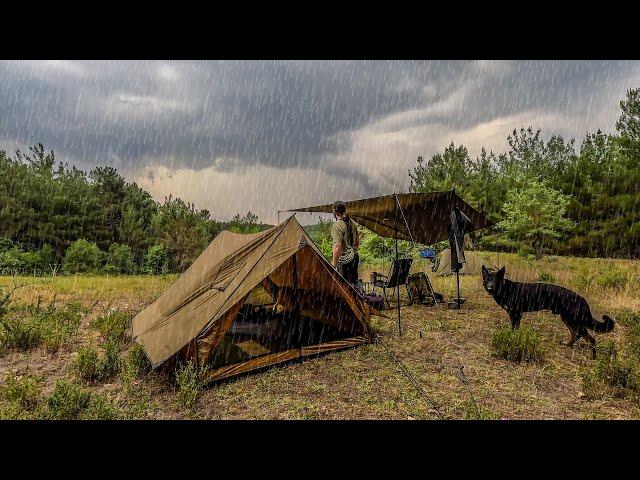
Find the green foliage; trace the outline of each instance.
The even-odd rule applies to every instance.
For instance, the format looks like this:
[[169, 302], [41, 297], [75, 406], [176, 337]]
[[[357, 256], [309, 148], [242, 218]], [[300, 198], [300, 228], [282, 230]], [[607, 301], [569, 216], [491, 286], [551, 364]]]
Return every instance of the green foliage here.
[[625, 308], [617, 311], [615, 315], [616, 320], [623, 325], [627, 327], [633, 327], [636, 325], [640, 324], [640, 313], [633, 310]]
[[65, 254], [62, 266], [64, 273], [99, 273], [104, 253], [98, 247], [95, 243], [89, 242], [83, 239], [79, 239], [72, 244], [68, 249]]
[[[360, 238], [360, 246], [358, 251], [360, 259], [360, 264], [364, 265], [373, 264], [378, 264], [382, 261], [390, 261], [394, 258], [395, 254], [394, 240], [389, 238], [383, 238], [366, 228], [359, 226], [358, 231]], [[319, 223], [312, 225], [307, 225], [304, 229], [318, 246], [328, 261], [332, 261], [332, 248], [331, 227], [333, 222], [328, 220], [320, 219]], [[410, 246], [410, 242], [402, 240], [398, 242], [399, 253], [407, 251]]]
[[125, 310], [114, 310], [106, 314], [96, 317], [91, 323], [92, 327], [100, 332], [106, 340], [114, 342], [118, 345], [122, 345], [126, 340], [131, 325], [131, 321], [133, 317], [133, 313]]
[[546, 272], [543, 272], [539, 274], [539, 278], [537, 279], [541, 282], [548, 283], [555, 283], [556, 279], [554, 275], [550, 273]]
[[496, 356], [515, 362], [535, 362], [541, 360], [543, 355], [540, 335], [534, 330], [529, 327], [524, 327], [514, 330], [510, 326], [505, 326], [498, 329], [492, 336], [492, 347]]
[[106, 260], [105, 271], [112, 274], [131, 274], [135, 273], [136, 267], [135, 261], [132, 250], [128, 245], [116, 243], [112, 243], [109, 247]]
[[79, 378], [89, 383], [93, 382], [98, 377], [98, 354], [95, 348], [90, 346], [88, 347], [83, 347], [79, 349], [73, 363], [73, 367]]
[[9, 312], [0, 315], [0, 345], [6, 348], [24, 351], [43, 345], [49, 354], [55, 352], [72, 338], [77, 333], [83, 314], [81, 306], [76, 303], [70, 303], [61, 308], [55, 306], [55, 297], [46, 307], [42, 307], [40, 299], [34, 304], [23, 307], [15, 307]]
[[640, 378], [636, 367], [637, 361], [629, 358], [620, 358], [613, 341], [608, 340], [597, 345], [597, 360], [594, 368], [586, 370], [581, 373], [583, 392], [587, 399], [601, 398], [604, 394], [610, 394], [616, 397], [636, 397], [640, 392]]
[[623, 309], [615, 312], [615, 320], [621, 325], [627, 328], [626, 338], [627, 340], [626, 350], [630, 357], [635, 360], [636, 363], [640, 363], [640, 313], [630, 309]]
[[463, 414], [463, 418], [467, 420], [494, 420], [498, 419], [498, 415], [488, 409], [478, 405], [474, 399], [467, 399], [462, 404]]
[[505, 219], [499, 223], [498, 227], [504, 231], [512, 239], [528, 239], [538, 258], [542, 257], [544, 241], [550, 238], [559, 238], [562, 232], [569, 230], [573, 225], [571, 221], [563, 217], [570, 199], [560, 192], [550, 188], [546, 182], [540, 182], [530, 179], [522, 190], [510, 190], [503, 208]]
[[127, 354], [125, 362], [125, 369], [132, 378], [140, 378], [147, 374], [151, 369], [151, 364], [141, 344], [135, 343], [130, 349]]
[[81, 419], [88, 420], [115, 420], [119, 418], [120, 414], [117, 406], [104, 395], [99, 394], [93, 396], [88, 406], [81, 414]]
[[598, 276], [596, 282], [600, 287], [616, 290], [620, 290], [625, 288], [630, 280], [628, 272], [614, 264], [610, 264], [607, 269]]
[[45, 244], [40, 249], [31, 251], [24, 252], [16, 246], [4, 250], [0, 249], [0, 274], [9, 275], [19, 274], [34, 275], [41, 275], [50, 273], [55, 268], [52, 249], [50, 245]]
[[[239, 214], [227, 223], [212, 220], [207, 210], [197, 211], [194, 206], [170, 197], [161, 205], [134, 183], [128, 183], [113, 167], [99, 167], [87, 172], [57, 161], [54, 152], [46, 152], [42, 143], [29, 148], [27, 155], [18, 150], [12, 158], [0, 150], [0, 273], [47, 273], [62, 261], [67, 251], [76, 240], [83, 239], [107, 253], [113, 244], [128, 245], [130, 252], [120, 248], [107, 254], [106, 271], [110, 273], [132, 273], [131, 254], [135, 265], [141, 265], [150, 246], [163, 242], [168, 252], [168, 267], [173, 271], [184, 271], [215, 235], [225, 226], [246, 233], [263, 230], [269, 226], [258, 222], [256, 216], [250, 212], [242, 218]], [[67, 271], [74, 273], [82, 271], [97, 271], [100, 267], [99, 263], [81, 256], [67, 264]], [[45, 252], [40, 250], [46, 243], [50, 246]]]
[[[638, 133], [640, 122], [640, 89], [628, 90], [625, 100], [620, 102], [621, 114], [616, 126], [619, 135], [608, 135], [599, 131], [587, 134], [577, 154], [574, 148], [574, 140], [567, 141], [555, 134], [545, 142], [540, 131], [531, 127], [514, 130], [508, 137], [509, 150], [504, 153], [494, 154], [483, 149], [479, 157], [472, 162], [465, 147], [450, 145], [427, 161], [419, 156], [416, 167], [409, 173], [411, 182], [410, 192], [423, 192], [453, 188], [475, 207], [486, 211], [491, 219], [497, 221], [506, 220], [506, 213], [502, 211], [508, 192], [523, 191], [529, 181], [548, 182], [548, 187], [570, 198], [565, 211], [567, 219], [577, 224], [570, 230], [554, 229], [560, 236], [551, 236], [544, 241], [545, 246], [559, 254], [596, 257], [640, 257], [640, 137]], [[495, 229], [487, 229], [473, 235], [475, 243], [483, 248], [517, 250], [522, 243], [533, 243], [533, 238], [519, 238], [507, 241], [495, 235]]]
[[304, 228], [306, 232], [320, 249], [326, 259], [331, 263], [332, 257], [332, 248], [331, 229], [332, 223], [331, 221], [320, 218], [318, 223], [310, 225], [306, 225]]
[[41, 386], [42, 378], [38, 377], [26, 376], [19, 377], [13, 372], [8, 372], [2, 385], [0, 385], [0, 394], [5, 401], [12, 403], [20, 410], [32, 410], [37, 406], [41, 390]]
[[91, 395], [90, 391], [83, 389], [77, 385], [64, 380], [57, 380], [53, 393], [45, 400], [48, 408], [47, 416], [52, 419], [66, 420], [77, 419], [80, 415], [88, 406], [90, 401]]
[[88, 383], [101, 382], [107, 381], [119, 373], [122, 367], [122, 363], [119, 357], [119, 353], [118, 346], [112, 341], [108, 341], [103, 345], [104, 353], [101, 357], [95, 348], [91, 346], [81, 348], [74, 360], [73, 365], [75, 371], [78, 377]]
[[164, 274], [168, 272], [168, 259], [167, 252], [163, 245], [159, 244], [160, 245], [154, 245], [149, 248], [145, 257], [144, 264], [144, 272], [148, 274]]
[[241, 217], [240, 214], [236, 214], [232, 219], [232, 220], [224, 224], [224, 228], [235, 233], [250, 234], [259, 232], [265, 229], [266, 225], [258, 222], [258, 216], [249, 211], [245, 215]]
[[175, 373], [176, 382], [178, 389], [176, 402], [179, 407], [190, 409], [196, 403], [198, 395], [206, 380], [207, 369], [202, 369], [199, 371], [193, 362], [190, 361], [185, 364], [179, 365]]
[[109, 380], [120, 372], [122, 367], [122, 362], [119, 356], [119, 352], [118, 345], [112, 341], [107, 341], [103, 346], [105, 351], [105, 355], [100, 363], [98, 371], [98, 379], [101, 381]]

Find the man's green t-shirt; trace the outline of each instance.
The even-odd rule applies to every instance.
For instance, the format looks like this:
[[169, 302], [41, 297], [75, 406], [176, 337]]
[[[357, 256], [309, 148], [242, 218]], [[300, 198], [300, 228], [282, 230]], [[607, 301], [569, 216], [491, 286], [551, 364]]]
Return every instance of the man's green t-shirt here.
[[[343, 249], [338, 261], [341, 264], [349, 263], [354, 257], [355, 253], [351, 239], [348, 234], [347, 224], [344, 220], [339, 219], [332, 224], [331, 233], [333, 243], [342, 243], [342, 247]], [[350, 220], [352, 229], [353, 236], [357, 235], [357, 224], [352, 220]]]

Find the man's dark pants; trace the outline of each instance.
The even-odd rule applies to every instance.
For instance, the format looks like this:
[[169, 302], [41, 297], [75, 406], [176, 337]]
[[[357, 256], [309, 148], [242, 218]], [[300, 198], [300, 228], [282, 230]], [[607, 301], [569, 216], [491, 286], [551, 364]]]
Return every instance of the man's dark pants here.
[[338, 263], [338, 271], [348, 282], [354, 284], [358, 282], [358, 276], [359, 256], [356, 252], [354, 256], [350, 262], [343, 264]]

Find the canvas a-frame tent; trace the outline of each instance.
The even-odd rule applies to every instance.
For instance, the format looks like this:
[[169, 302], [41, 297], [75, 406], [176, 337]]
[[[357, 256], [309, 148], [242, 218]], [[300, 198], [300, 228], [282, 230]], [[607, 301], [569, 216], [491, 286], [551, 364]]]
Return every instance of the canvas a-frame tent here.
[[[170, 362], [192, 360], [200, 367], [210, 365], [209, 380], [216, 380], [293, 359], [363, 344], [371, 340], [370, 316], [381, 314], [368, 306], [354, 288], [335, 271], [293, 216], [280, 225], [256, 234], [240, 234], [224, 231], [219, 234], [188, 269], [155, 302], [133, 318], [133, 338], [142, 345], [154, 368]], [[253, 318], [256, 311], [262, 312], [258, 318]], [[277, 305], [265, 307], [264, 303]]]

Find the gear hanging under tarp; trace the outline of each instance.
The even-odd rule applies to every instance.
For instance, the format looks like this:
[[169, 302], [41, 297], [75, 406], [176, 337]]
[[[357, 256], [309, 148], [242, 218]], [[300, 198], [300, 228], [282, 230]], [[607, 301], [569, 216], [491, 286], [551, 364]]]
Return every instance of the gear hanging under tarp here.
[[464, 252], [464, 238], [466, 234], [475, 231], [475, 226], [471, 221], [458, 207], [454, 207], [451, 211], [450, 217], [451, 221], [449, 228], [449, 239], [451, 260], [450, 265], [452, 272], [459, 272], [466, 260]]

